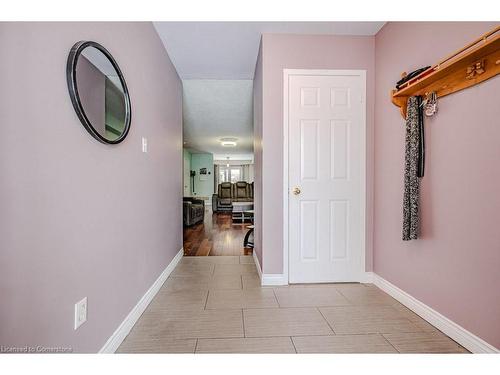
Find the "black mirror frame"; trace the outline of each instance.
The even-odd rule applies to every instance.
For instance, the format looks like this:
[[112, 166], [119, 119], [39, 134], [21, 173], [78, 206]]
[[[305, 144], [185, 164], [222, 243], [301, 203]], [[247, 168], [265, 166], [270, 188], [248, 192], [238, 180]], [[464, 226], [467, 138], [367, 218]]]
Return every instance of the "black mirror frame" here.
[[[85, 128], [94, 138], [103, 143], [108, 144], [117, 144], [123, 141], [127, 135], [130, 129], [131, 119], [131, 105], [129, 93], [122, 73], [118, 65], [110, 53], [100, 44], [92, 41], [79, 41], [71, 49], [67, 60], [66, 75], [70, 98], [78, 117]], [[116, 140], [109, 140], [107, 139], [97, 132], [86, 115], [79, 96], [76, 80], [76, 68], [78, 59], [83, 50], [88, 47], [93, 47], [99, 50], [106, 56], [113, 66], [117, 73], [124, 91], [125, 101], [125, 123], [123, 132]]]

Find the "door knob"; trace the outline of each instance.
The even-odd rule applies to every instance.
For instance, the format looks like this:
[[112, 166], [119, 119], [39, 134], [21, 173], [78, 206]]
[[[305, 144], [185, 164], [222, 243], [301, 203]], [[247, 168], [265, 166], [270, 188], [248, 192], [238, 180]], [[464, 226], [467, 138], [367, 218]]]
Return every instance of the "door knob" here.
[[300, 188], [298, 187], [294, 187], [292, 191], [294, 195], [299, 195], [301, 192]]

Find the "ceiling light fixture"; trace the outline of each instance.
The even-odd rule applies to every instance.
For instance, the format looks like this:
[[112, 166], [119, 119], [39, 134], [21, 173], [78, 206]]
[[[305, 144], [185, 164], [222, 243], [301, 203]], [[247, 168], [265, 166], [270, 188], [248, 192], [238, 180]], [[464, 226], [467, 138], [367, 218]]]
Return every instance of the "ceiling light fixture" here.
[[237, 139], [235, 138], [222, 138], [220, 141], [222, 146], [225, 147], [236, 147], [237, 145]]

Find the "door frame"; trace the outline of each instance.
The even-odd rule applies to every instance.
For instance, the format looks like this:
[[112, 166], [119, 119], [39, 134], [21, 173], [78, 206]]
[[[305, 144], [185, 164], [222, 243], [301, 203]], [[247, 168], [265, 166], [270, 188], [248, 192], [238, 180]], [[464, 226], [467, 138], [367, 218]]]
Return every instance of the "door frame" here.
[[289, 76], [300, 75], [350, 76], [357, 76], [361, 78], [361, 90], [362, 112], [361, 117], [362, 121], [361, 136], [361, 187], [360, 191], [361, 213], [361, 231], [363, 234], [361, 241], [361, 249], [359, 271], [359, 282], [365, 282], [366, 262], [366, 238], [367, 236], [366, 227], [366, 127], [367, 123], [366, 118], [366, 70], [308, 69], [283, 69], [283, 130], [284, 134], [283, 151], [283, 253], [283, 280], [289, 285], [289, 201], [290, 197], [289, 190], [289, 88]]

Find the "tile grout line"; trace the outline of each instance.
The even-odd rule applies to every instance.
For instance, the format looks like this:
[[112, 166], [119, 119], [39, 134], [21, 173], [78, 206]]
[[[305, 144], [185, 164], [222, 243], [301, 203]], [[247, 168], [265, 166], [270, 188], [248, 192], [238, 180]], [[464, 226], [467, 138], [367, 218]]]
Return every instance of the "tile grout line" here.
[[401, 353], [389, 340], [385, 337], [383, 333], [377, 333], [381, 336], [382, 336], [387, 343], [397, 351], [395, 352]]
[[336, 289], [338, 293], [342, 295], [349, 303], [352, 306], [356, 306], [356, 304], [352, 301], [344, 294], [342, 292], [340, 289]]
[[243, 338], [246, 338], [245, 326], [244, 319], [244, 315], [243, 308], [241, 309], [242, 319], [243, 334]]
[[205, 300], [204, 310], [208, 310], [206, 309], [207, 305], [209, 296], [210, 290], [209, 288], [207, 291], [206, 302]]
[[278, 305], [278, 308], [282, 308], [279, 302], [279, 298], [278, 300], [275, 290], [275, 288], [272, 288], [273, 294]]
[[298, 354], [298, 353], [297, 349], [293, 340], [293, 337], [291, 336], [289, 337], [292, 344], [294, 348], [296, 354]]
[[332, 331], [334, 335], [337, 335], [335, 331], [326, 318], [321, 311], [319, 307], [316, 307], [317, 311], [319, 312], [322, 317], [326, 322], [329, 327]]

